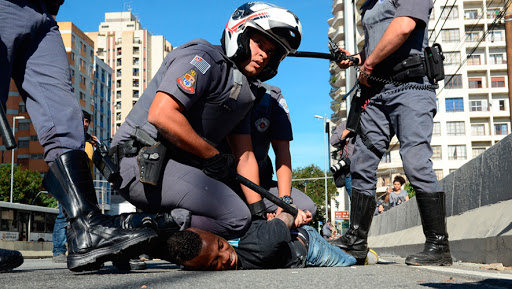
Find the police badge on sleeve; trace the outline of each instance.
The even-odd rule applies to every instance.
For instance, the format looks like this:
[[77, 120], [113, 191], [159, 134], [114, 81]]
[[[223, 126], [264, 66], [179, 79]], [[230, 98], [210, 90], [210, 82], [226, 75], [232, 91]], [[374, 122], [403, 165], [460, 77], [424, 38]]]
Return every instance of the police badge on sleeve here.
[[194, 94], [195, 92], [197, 76], [197, 72], [193, 69], [192, 69], [187, 72], [177, 79], [177, 84], [180, 89], [184, 92], [190, 94]]
[[264, 132], [268, 129], [270, 122], [267, 118], [261, 118], [255, 121], [255, 125], [256, 129], [260, 132]]

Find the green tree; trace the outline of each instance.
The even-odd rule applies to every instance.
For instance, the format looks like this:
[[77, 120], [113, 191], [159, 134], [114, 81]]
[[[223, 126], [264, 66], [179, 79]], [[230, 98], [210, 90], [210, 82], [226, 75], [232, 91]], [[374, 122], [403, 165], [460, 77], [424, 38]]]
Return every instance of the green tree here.
[[[14, 166], [13, 185], [13, 203], [31, 204], [43, 206], [53, 208], [57, 206], [57, 201], [52, 197], [46, 194], [41, 194], [37, 195], [39, 192], [44, 190], [42, 186], [42, 177], [40, 173], [35, 171], [23, 170], [18, 166]], [[11, 163], [8, 163], [0, 165], [0, 200], [8, 202], [10, 197], [11, 173]], [[33, 199], [37, 196], [38, 199]]]
[[[292, 185], [306, 194], [317, 204], [317, 213], [311, 224], [312, 227], [317, 227], [319, 221], [325, 221], [325, 185], [324, 172], [317, 166], [313, 164], [305, 167], [300, 167], [293, 170], [293, 179], [298, 179], [321, 178], [319, 179], [294, 181]], [[327, 186], [329, 204], [331, 199], [337, 194], [337, 189], [332, 178], [332, 174], [328, 170], [327, 177]]]
[[407, 182], [404, 187], [404, 188], [408, 193], [409, 198], [411, 198], [415, 196], [415, 191], [410, 182]]

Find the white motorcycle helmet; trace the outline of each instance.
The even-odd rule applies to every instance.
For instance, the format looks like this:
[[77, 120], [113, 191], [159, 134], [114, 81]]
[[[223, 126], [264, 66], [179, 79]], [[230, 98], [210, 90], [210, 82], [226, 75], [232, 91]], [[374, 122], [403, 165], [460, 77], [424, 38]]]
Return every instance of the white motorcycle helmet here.
[[262, 81], [270, 79], [276, 75], [279, 64], [288, 54], [296, 51], [300, 44], [302, 36], [302, 26], [298, 18], [295, 14], [288, 10], [275, 5], [263, 2], [248, 2], [235, 10], [225, 28], [221, 40], [222, 46], [227, 56], [235, 62], [243, 61], [252, 56], [249, 44], [250, 34], [256, 31], [268, 37], [276, 46], [276, 51], [265, 68], [257, 77]]

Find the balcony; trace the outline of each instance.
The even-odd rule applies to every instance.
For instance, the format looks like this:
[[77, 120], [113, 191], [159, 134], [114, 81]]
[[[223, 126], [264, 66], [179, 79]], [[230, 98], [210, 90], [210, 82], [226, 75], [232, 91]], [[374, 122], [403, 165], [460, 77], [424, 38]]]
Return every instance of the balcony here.
[[344, 24], [344, 11], [340, 11], [333, 15], [335, 16], [329, 20], [333, 19], [332, 20], [332, 23], [328, 23], [330, 24], [330, 26], [334, 27], [343, 26]]
[[334, 32], [332, 37], [329, 35], [333, 40], [335, 42], [339, 42], [343, 40], [344, 40], [344, 27], [342, 26], [337, 28], [336, 28]]
[[333, 15], [339, 12], [344, 10], [344, 1], [348, 1], [346, 0], [333, 0], [332, 9], [332, 13]]

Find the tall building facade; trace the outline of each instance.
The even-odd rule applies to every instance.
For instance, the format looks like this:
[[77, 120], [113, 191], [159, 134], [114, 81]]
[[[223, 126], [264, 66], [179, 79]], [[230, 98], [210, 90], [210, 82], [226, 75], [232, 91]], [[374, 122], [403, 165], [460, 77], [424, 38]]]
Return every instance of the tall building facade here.
[[[505, 28], [503, 17], [506, 1], [502, 0], [493, 1], [477, 0], [458, 0], [448, 5], [443, 1], [435, 1], [429, 24], [429, 44], [438, 43], [442, 46], [445, 57], [445, 80], [440, 82], [440, 86], [437, 92], [437, 113], [435, 117], [432, 141], [433, 155], [431, 159], [438, 179], [441, 179], [484, 151], [510, 133], [510, 104], [508, 86], [505, 39]], [[344, 0], [332, 0], [333, 18], [329, 19], [329, 36], [335, 40], [340, 47], [344, 47], [352, 52], [362, 51], [364, 43], [364, 35], [361, 25], [361, 17], [359, 9], [365, 0], [348, 1]], [[352, 87], [356, 76], [353, 68], [344, 71], [331, 64], [330, 69], [331, 77], [329, 81], [333, 87], [330, 94], [333, 100], [331, 104], [333, 121], [338, 122], [346, 117], [350, 106], [350, 96], [345, 103], [340, 99]], [[404, 175], [399, 151], [400, 145], [395, 136], [391, 142], [390, 148], [384, 155], [377, 172], [378, 177], [377, 190], [379, 196], [385, 193], [395, 175]]]
[[151, 80], [154, 75], [157, 71], [168, 52], [172, 50], [171, 44], [162, 36], [154, 36], [150, 34], [148, 30], [142, 28], [140, 23], [131, 12], [114, 12], [110, 13], [105, 13], [105, 21], [99, 25], [99, 31], [86, 34], [93, 39], [95, 46], [95, 52], [98, 57], [113, 69], [112, 78], [112, 134], [114, 134], [116, 129], [120, 126]]

